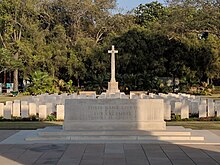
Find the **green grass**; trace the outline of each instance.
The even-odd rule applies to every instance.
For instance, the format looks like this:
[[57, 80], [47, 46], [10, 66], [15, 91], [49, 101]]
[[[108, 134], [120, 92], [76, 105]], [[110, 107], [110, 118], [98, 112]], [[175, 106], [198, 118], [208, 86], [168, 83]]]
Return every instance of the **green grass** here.
[[[0, 124], [0, 130], [33, 130], [41, 128], [44, 128], [48, 126], [59, 126], [63, 125], [63, 122], [47, 122], [49, 121], [42, 122], [38, 121], [34, 122], [30, 121], [10, 121], [12, 122], [5, 121], [1, 121]], [[186, 128], [189, 128], [199, 130], [220, 130], [220, 121], [170, 121], [172, 122], [167, 122], [167, 126], [182, 126]]]
[[220, 130], [220, 121], [170, 121], [172, 122], [167, 122], [167, 124], [165, 125], [170, 126], [182, 126], [186, 128], [189, 128], [199, 130]]
[[37, 122], [28, 121], [24, 122], [26, 121], [15, 121], [11, 122], [5, 121], [1, 121], [0, 124], [0, 130], [33, 130], [41, 128], [44, 128], [48, 126], [59, 126], [63, 124], [63, 122], [51, 122], [45, 121], [46, 122], [41, 122], [35, 121]]
[[13, 97], [9, 95], [1, 95], [0, 98], [0, 103], [5, 103], [7, 101], [20, 100], [23, 98], [27, 97], [29, 96], [25, 96], [21, 94], [17, 95], [19, 96]]

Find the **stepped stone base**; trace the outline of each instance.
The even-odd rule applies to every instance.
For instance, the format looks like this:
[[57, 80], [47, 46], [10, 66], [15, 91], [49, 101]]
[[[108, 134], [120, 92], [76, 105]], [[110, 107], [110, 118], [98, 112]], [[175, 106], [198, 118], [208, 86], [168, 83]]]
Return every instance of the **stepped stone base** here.
[[106, 92], [107, 94], [116, 93], [120, 93], [120, 90], [118, 88], [118, 82], [108, 82], [108, 90]]
[[52, 141], [72, 143], [103, 143], [101, 142], [108, 143], [159, 143], [163, 144], [174, 143], [178, 144], [179, 143], [186, 143], [184, 144], [191, 143], [205, 143], [204, 140], [205, 140], [203, 136], [193, 133], [193, 130], [189, 129], [185, 129], [182, 127], [170, 127], [169, 126], [167, 130], [155, 131], [133, 131], [129, 130], [121, 131], [100, 131], [96, 130], [84, 131], [65, 131], [60, 127], [47, 127], [47, 128], [39, 130], [37, 136], [31, 137], [26, 137], [25, 140], [30, 142], [45, 141]]

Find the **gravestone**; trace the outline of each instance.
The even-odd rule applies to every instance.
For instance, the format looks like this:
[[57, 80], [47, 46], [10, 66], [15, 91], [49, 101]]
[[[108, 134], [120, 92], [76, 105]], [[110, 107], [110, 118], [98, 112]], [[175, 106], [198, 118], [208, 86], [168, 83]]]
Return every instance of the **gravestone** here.
[[198, 113], [199, 111], [199, 102], [197, 102], [193, 101], [192, 103], [191, 101], [190, 109], [190, 113]]
[[36, 115], [37, 111], [37, 107], [36, 103], [29, 103], [29, 114], [30, 116], [35, 115]]
[[174, 107], [175, 105], [174, 109], [174, 113], [177, 115], [181, 115], [182, 102], [175, 102]]
[[57, 120], [64, 120], [64, 105], [57, 105]]
[[97, 98], [100, 99], [106, 99], [106, 93], [105, 92], [101, 93], [101, 95]]
[[181, 119], [184, 119], [189, 118], [189, 104], [185, 99], [182, 103], [181, 110]]
[[168, 103], [164, 103], [164, 119], [167, 120], [171, 120], [171, 105]]
[[6, 105], [10, 107], [11, 111], [11, 115], [12, 113], [12, 109], [13, 109], [12, 105], [13, 107], [13, 102], [11, 101], [6, 101]]
[[214, 117], [215, 116], [214, 103], [212, 99], [208, 99], [208, 117]]
[[13, 108], [12, 112], [13, 110], [12, 116], [15, 117], [20, 117], [21, 115], [20, 116], [21, 111], [21, 107], [20, 103], [18, 103], [14, 102], [13, 104]]
[[51, 115], [53, 112], [53, 104], [51, 103], [46, 103], [47, 113], [47, 115]]
[[42, 119], [46, 119], [47, 117], [47, 106], [45, 105], [39, 105], [39, 118]]
[[11, 119], [12, 106], [9, 104], [8, 105], [4, 105], [3, 117], [6, 119]]
[[21, 117], [24, 118], [28, 118], [29, 116], [29, 112], [28, 109], [29, 111], [28, 107], [29, 108], [28, 104], [27, 104], [23, 102], [21, 102]]
[[215, 104], [215, 109], [217, 117], [220, 117], [220, 101], [217, 101], [216, 99]]
[[3, 117], [4, 105], [4, 103], [0, 103], [0, 117]]
[[199, 106], [199, 118], [203, 117], [207, 117], [206, 109], [207, 105], [206, 104], [206, 100], [201, 100], [201, 104]]

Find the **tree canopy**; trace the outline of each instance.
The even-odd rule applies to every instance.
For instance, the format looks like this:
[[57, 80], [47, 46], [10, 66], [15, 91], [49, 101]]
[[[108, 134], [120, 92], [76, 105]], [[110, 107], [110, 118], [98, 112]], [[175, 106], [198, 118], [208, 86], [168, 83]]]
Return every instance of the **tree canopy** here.
[[[122, 91], [128, 88], [131, 90], [148, 90], [165, 91], [166, 84], [161, 80], [165, 77], [180, 80], [179, 89], [187, 91], [190, 87], [207, 81], [211, 83], [220, 78], [220, 2], [211, 0], [168, 0], [162, 4], [157, 1], [145, 4], [141, 4], [131, 11], [127, 13], [111, 13], [117, 4], [117, 0], [98, 0], [94, 1], [88, 0], [83, 1], [71, 0], [55, 0], [51, 1], [45, 0], [0, 0], [0, 73], [6, 70], [14, 71], [14, 90], [18, 90], [18, 79], [29, 80], [34, 91], [40, 93], [36, 87], [42, 83], [39, 75], [47, 75], [43, 77], [48, 78], [47, 85], [54, 89], [53, 91], [64, 89], [64, 85], [59, 86], [59, 82], [69, 82], [66, 86], [71, 85], [75, 86], [75, 89], [104, 91], [110, 78], [110, 55], [106, 52], [114, 44], [119, 53], [116, 57], [116, 78]], [[45, 91], [52, 91], [48, 89]]]

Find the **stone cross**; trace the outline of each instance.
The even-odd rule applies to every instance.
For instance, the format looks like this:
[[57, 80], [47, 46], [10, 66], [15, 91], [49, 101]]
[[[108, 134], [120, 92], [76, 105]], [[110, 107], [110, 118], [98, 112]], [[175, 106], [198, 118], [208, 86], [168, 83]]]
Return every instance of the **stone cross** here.
[[112, 50], [108, 50], [108, 54], [109, 52], [111, 55], [111, 81], [109, 82], [116, 82], [115, 75], [115, 53], [118, 53], [117, 49], [116, 51], [114, 45], [112, 45]]

